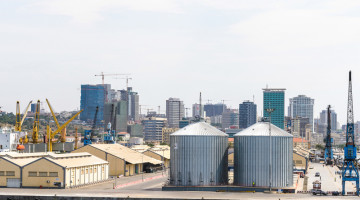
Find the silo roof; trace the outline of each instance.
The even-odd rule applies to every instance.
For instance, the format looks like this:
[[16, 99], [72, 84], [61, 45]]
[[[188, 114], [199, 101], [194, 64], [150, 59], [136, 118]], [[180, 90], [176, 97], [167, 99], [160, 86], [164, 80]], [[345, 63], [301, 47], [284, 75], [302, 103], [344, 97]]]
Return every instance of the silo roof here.
[[180, 136], [228, 136], [228, 135], [214, 127], [207, 123], [203, 122], [199, 122], [197, 123], [191, 124], [171, 134], [171, 135]]
[[[255, 124], [234, 135], [235, 136], [269, 136], [269, 122], [259, 122]], [[276, 126], [272, 124], [271, 125], [271, 136], [294, 137], [292, 135]]]

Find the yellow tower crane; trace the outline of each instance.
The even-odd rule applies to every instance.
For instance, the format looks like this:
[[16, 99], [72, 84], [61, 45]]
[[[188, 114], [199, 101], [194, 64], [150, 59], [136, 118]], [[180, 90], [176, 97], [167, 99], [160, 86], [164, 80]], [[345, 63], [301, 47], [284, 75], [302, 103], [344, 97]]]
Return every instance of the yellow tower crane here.
[[[17, 101], [16, 106], [16, 118], [15, 131], [21, 132], [21, 128], [24, 121], [27, 115], [28, 110], [32, 102], [33, 101], [30, 101], [23, 114], [23, 116], [21, 119], [20, 109], [20, 105], [19, 101]], [[24, 137], [25, 138], [21, 138], [19, 139], [19, 143], [28, 143], [28, 139], [26, 134]]]
[[32, 142], [33, 144], [37, 144], [38, 142], [39, 131], [40, 115], [40, 100], [38, 100], [36, 106], [36, 110], [34, 120], [33, 127], [32, 138]]
[[54, 133], [51, 129], [49, 125], [47, 125], [47, 131], [48, 147], [48, 151], [51, 152], [52, 150], [52, 140], [54, 139], [55, 135], [59, 133], [73, 120], [84, 110], [81, 110], [75, 114], [75, 115], [62, 125], [60, 127], [60, 125], [55, 115], [48, 99], [46, 99], [46, 101], [48, 105], [55, 122], [57, 126], [57, 130], [54, 131]]

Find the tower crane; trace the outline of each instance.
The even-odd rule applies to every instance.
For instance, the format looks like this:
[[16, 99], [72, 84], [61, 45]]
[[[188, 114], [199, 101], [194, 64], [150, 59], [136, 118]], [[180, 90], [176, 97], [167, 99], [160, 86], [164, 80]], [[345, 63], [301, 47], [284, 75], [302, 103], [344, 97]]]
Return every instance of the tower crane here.
[[102, 71], [101, 74], [97, 74], [94, 76], [101, 76], [102, 78], [102, 84], [104, 88], [105, 98], [105, 102], [107, 102], [107, 91], [105, 89], [104, 84], [104, 80], [105, 76], [116, 76], [127, 75], [131, 75], [129, 74], [104, 74]]
[[332, 165], [333, 163], [333, 153], [332, 149], [331, 132], [331, 112], [330, 110], [331, 106], [329, 105], [327, 109], [327, 122], [328, 124], [327, 129], [327, 133], [325, 141], [326, 141], [325, 150], [325, 159], [326, 165]]
[[[48, 151], [51, 152], [52, 150], [52, 146], [54, 137], [59, 133], [73, 120], [84, 110], [81, 110], [78, 112], [72, 117], [62, 125], [60, 127], [60, 125], [54, 113], [53, 109], [50, 104], [50, 103], [47, 98], [46, 101], [48, 105], [52, 115], [56, 124], [57, 128], [55, 131], [52, 131], [50, 126], [48, 124], [47, 127], [46, 131], [48, 142]], [[40, 105], [39, 103], [39, 107], [40, 109]], [[39, 100], [38, 103], [40, 102]]]
[[84, 146], [89, 145], [87, 144], [92, 144], [92, 141], [96, 126], [97, 116], [99, 108], [97, 105], [96, 109], [93, 123], [91, 130], [85, 130], [84, 135]]
[[40, 117], [40, 100], [38, 100], [36, 105], [36, 109], [35, 114], [33, 126], [32, 138], [32, 142], [33, 144], [37, 144], [38, 142], [39, 131]]
[[346, 181], [355, 181], [356, 183], [356, 193], [357, 197], [359, 194], [359, 174], [357, 166], [357, 149], [355, 145], [354, 132], [354, 126], [353, 105], [352, 88], [351, 71], [349, 71], [349, 77], [348, 96], [347, 119], [346, 146], [345, 144], [344, 151], [344, 159], [342, 171], [342, 195], [345, 195], [345, 185]]

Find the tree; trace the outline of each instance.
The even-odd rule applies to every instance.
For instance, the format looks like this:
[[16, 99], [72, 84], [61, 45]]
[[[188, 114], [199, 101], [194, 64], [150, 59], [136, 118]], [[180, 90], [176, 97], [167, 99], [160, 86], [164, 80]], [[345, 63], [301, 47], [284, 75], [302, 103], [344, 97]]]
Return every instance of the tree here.
[[324, 150], [325, 149], [324, 145], [318, 144], [316, 144], [315, 148], [319, 150]]

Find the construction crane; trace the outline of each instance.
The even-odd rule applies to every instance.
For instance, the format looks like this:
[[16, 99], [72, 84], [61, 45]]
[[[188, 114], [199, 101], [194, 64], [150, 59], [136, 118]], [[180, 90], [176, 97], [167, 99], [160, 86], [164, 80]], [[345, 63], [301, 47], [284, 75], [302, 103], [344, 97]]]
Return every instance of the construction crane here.
[[104, 135], [104, 143], [109, 144], [115, 144], [115, 131], [113, 130], [112, 129], [113, 116], [114, 110], [114, 104], [110, 104], [112, 105], [111, 110], [110, 118], [109, 122], [107, 126], [107, 133], [108, 134]]
[[104, 88], [105, 98], [105, 102], [107, 102], [107, 91], [105, 90], [104, 83], [105, 85], [104, 80], [105, 76], [118, 76], [127, 75], [131, 75], [129, 74], [104, 74], [102, 71], [101, 74], [97, 74], [94, 76], [101, 76], [102, 78], [102, 84]]
[[92, 144], [92, 141], [96, 126], [97, 118], [97, 116], [99, 108], [97, 105], [96, 109], [93, 123], [91, 130], [85, 130], [84, 135], [84, 146], [89, 145], [87, 144]]
[[333, 163], [333, 153], [332, 149], [331, 132], [331, 112], [330, 110], [331, 106], [329, 105], [327, 109], [327, 124], [328, 122], [327, 130], [327, 134], [325, 140], [326, 144], [325, 145], [325, 154], [324, 154], [326, 165], [332, 165]]
[[32, 142], [33, 144], [37, 144], [38, 142], [39, 131], [40, 117], [40, 100], [38, 100], [36, 105], [36, 109], [35, 114], [33, 126], [32, 138]]
[[345, 195], [345, 185], [346, 181], [355, 181], [356, 183], [356, 195], [359, 196], [359, 174], [358, 170], [356, 166], [357, 166], [357, 149], [355, 145], [354, 134], [354, 126], [353, 105], [352, 88], [351, 71], [349, 71], [349, 76], [348, 97], [347, 120], [346, 144], [344, 148], [344, 161], [342, 171], [342, 195]]
[[83, 110], [81, 110], [78, 112], [71, 118], [62, 125], [60, 127], [60, 125], [56, 117], [52, 107], [48, 99], [46, 99], [46, 101], [48, 105], [52, 115], [56, 124], [57, 128], [55, 131], [52, 131], [50, 126], [48, 124], [47, 126], [46, 133], [48, 141], [48, 151], [51, 152], [52, 150], [52, 146], [54, 137], [63, 130], [66, 126], [80, 114]]

